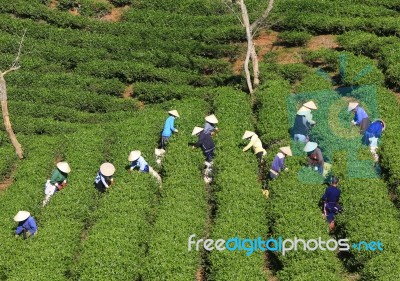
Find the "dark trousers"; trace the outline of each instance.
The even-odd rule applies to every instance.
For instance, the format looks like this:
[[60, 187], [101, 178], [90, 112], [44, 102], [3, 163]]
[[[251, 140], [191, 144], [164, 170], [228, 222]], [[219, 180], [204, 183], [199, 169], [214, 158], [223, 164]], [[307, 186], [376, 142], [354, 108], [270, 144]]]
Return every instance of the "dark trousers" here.
[[214, 156], [214, 152], [215, 148], [211, 149], [210, 149], [206, 151], [204, 151], [204, 154], [206, 158], [205, 160], [208, 162], [211, 162], [213, 160]]
[[371, 123], [369, 118], [368, 117], [363, 119], [362, 120], [360, 123], [360, 134], [363, 135], [369, 126], [370, 124]]
[[167, 144], [170, 137], [168, 137], [162, 136], [161, 139], [160, 144], [160, 148], [165, 150]]
[[95, 181], [94, 186], [98, 191], [99, 191], [103, 193], [107, 190], [107, 189], [102, 182], [103, 181], [99, 181], [97, 184]]

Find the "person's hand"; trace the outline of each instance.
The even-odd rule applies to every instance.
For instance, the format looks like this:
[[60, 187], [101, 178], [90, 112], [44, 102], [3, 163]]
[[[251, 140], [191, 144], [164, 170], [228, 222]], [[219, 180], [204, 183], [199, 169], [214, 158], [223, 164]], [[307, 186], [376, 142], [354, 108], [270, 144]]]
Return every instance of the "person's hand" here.
[[352, 125], [356, 125], [356, 122], [353, 120], [351, 121]]
[[14, 237], [17, 239], [19, 238], [19, 235], [17, 234], [16, 233]]
[[178, 131], [179, 130], [175, 129], [175, 133], [178, 133]]
[[243, 152], [245, 152], [245, 149], [242, 149]]
[[286, 167], [284, 170], [284, 171], [288, 171], [290, 169]]
[[192, 149], [195, 149], [195, 146], [192, 146]]

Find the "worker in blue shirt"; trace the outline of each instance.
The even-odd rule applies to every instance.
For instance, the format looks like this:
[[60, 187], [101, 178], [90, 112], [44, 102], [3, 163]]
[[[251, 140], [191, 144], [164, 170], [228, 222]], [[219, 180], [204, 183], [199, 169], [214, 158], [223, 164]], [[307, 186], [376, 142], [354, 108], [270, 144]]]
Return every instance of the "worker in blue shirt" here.
[[216, 125], [218, 122], [218, 121], [217, 117], [213, 114], [208, 116], [205, 117], [205, 121], [206, 121], [204, 126], [203, 131], [205, 134], [209, 134], [213, 135], [220, 130], [216, 126]]
[[104, 192], [112, 185], [114, 181], [113, 177], [112, 177], [115, 172], [115, 168], [113, 164], [106, 162], [101, 165], [99, 170], [96, 176], [94, 184], [95, 184], [95, 188], [99, 190], [100, 192]]
[[369, 145], [370, 146], [370, 150], [374, 157], [375, 161], [378, 161], [379, 158], [377, 154], [376, 150], [378, 147], [378, 139], [381, 137], [382, 133], [385, 129], [385, 123], [383, 120], [379, 119], [371, 123], [365, 132], [362, 140], [365, 145]]
[[140, 172], [145, 173], [149, 173], [156, 178], [159, 183], [161, 183], [161, 178], [157, 172], [151, 167], [150, 167], [141, 154], [141, 151], [137, 150], [133, 151], [131, 151], [128, 157], [128, 161], [131, 161], [130, 169], [131, 173], [134, 169], [138, 168]]
[[332, 179], [331, 186], [327, 187], [321, 199], [324, 203], [323, 215], [326, 217], [329, 224], [329, 227], [330, 231], [333, 231], [335, 227], [335, 215], [342, 211], [342, 207], [339, 204], [339, 200], [341, 192], [338, 188], [338, 184], [339, 180], [337, 177], [333, 177]]
[[19, 211], [14, 218], [14, 222], [18, 222], [18, 225], [15, 233], [18, 238], [22, 233], [24, 238], [25, 239], [29, 237], [33, 237], [37, 232], [37, 227], [36, 223], [34, 219], [30, 214], [29, 212], [25, 211]]
[[360, 134], [363, 135], [365, 131], [368, 127], [370, 124], [370, 120], [368, 115], [363, 108], [359, 106], [359, 103], [355, 102], [350, 102], [348, 107], [348, 111], [353, 111], [354, 113], [354, 119], [351, 121], [353, 125], [361, 126], [360, 127]]
[[166, 120], [164, 126], [161, 136], [161, 140], [160, 149], [166, 150], [165, 149], [166, 145], [169, 139], [172, 135], [172, 133], [177, 133], [178, 131], [174, 126], [175, 118], [180, 117], [180, 116], [177, 110], [170, 110], [172, 111], [168, 111], [169, 115], [169, 116]]

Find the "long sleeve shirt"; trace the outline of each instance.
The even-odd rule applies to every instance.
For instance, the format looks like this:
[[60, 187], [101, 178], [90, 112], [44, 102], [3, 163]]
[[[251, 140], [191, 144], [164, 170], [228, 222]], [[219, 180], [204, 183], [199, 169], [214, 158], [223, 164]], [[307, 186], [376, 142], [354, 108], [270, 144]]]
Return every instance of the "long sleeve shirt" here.
[[67, 180], [67, 175], [63, 173], [58, 169], [55, 169], [52, 171], [52, 175], [50, 179], [50, 183], [53, 185], [57, 185], [56, 186]]
[[311, 127], [311, 123], [309, 122], [305, 116], [301, 115], [296, 115], [294, 124], [293, 129], [293, 134], [300, 134], [306, 136], [308, 135], [308, 132]]
[[98, 184], [100, 182], [105, 186], [103, 187], [108, 188], [110, 184], [111, 186], [112, 180], [112, 176], [106, 176], [102, 175], [100, 171], [99, 170], [95, 179], [95, 183]]
[[206, 133], [203, 131], [199, 134], [198, 138], [198, 142], [193, 146], [197, 147], [201, 147], [203, 151], [203, 152], [207, 152], [215, 148], [215, 145], [213, 140], [210, 134]]
[[308, 155], [308, 161], [309, 165], [316, 166], [322, 166], [324, 165], [324, 161], [323, 156], [321, 150], [317, 147], [315, 150]]
[[36, 223], [33, 217], [31, 215], [29, 218], [24, 221], [18, 223], [17, 229], [16, 230], [16, 234], [18, 235], [22, 233], [24, 229], [27, 231], [29, 231], [31, 235], [34, 235], [36, 233], [37, 229]]
[[166, 119], [162, 133], [162, 136], [165, 137], [169, 137], [173, 134], [172, 133], [176, 131], [175, 127], [174, 129], [174, 124], [175, 118], [174, 116], [170, 116]]
[[271, 168], [273, 170], [278, 173], [283, 170], [285, 169], [284, 160], [285, 162], [285, 155], [283, 153], [279, 152], [275, 157], [272, 163]]
[[380, 121], [376, 121], [372, 123], [371, 124], [366, 131], [370, 134], [374, 135], [374, 137], [379, 138], [381, 137], [383, 129], [383, 125]]
[[357, 106], [354, 118], [354, 122], [355, 121], [357, 125], [360, 125], [361, 121], [365, 118], [368, 118], [368, 114], [366, 113], [364, 109], [358, 106]]
[[258, 136], [255, 133], [251, 138], [249, 143], [244, 149], [243, 147], [243, 151], [247, 151], [250, 147], [253, 147], [254, 153], [257, 154], [257, 153], [265, 151], [262, 146], [262, 143]]
[[149, 168], [148, 164], [142, 156], [141, 156], [136, 160], [131, 162], [131, 169], [136, 169], [134, 168], [139, 167], [139, 170], [142, 172], [149, 172]]
[[322, 200], [326, 202], [333, 203], [338, 203], [339, 201], [340, 196], [341, 192], [338, 188], [332, 186], [328, 186], [330, 187], [327, 187], [323, 196], [322, 195]]
[[211, 134], [214, 130], [215, 132], [216, 127], [212, 124], [208, 122], [205, 122], [204, 129], [203, 127], [203, 132], [207, 134]]
[[316, 121], [312, 120], [313, 115], [312, 117], [311, 111], [309, 112], [308, 112], [304, 115], [306, 119], [311, 125], [314, 124], [316, 123], [314, 122]]

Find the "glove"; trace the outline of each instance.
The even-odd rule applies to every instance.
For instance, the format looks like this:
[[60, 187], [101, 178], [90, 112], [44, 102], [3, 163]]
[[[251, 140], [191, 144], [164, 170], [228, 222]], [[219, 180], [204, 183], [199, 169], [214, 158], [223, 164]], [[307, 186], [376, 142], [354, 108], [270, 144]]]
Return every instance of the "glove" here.
[[178, 133], [178, 131], [179, 130], [175, 129], [175, 133]]
[[318, 171], [318, 167], [317, 166], [313, 168], [315, 169], [313, 170]]
[[350, 122], [354, 125], [356, 125], [356, 122], [353, 120]]
[[289, 169], [287, 167], [283, 170], [285, 171], [288, 171]]

